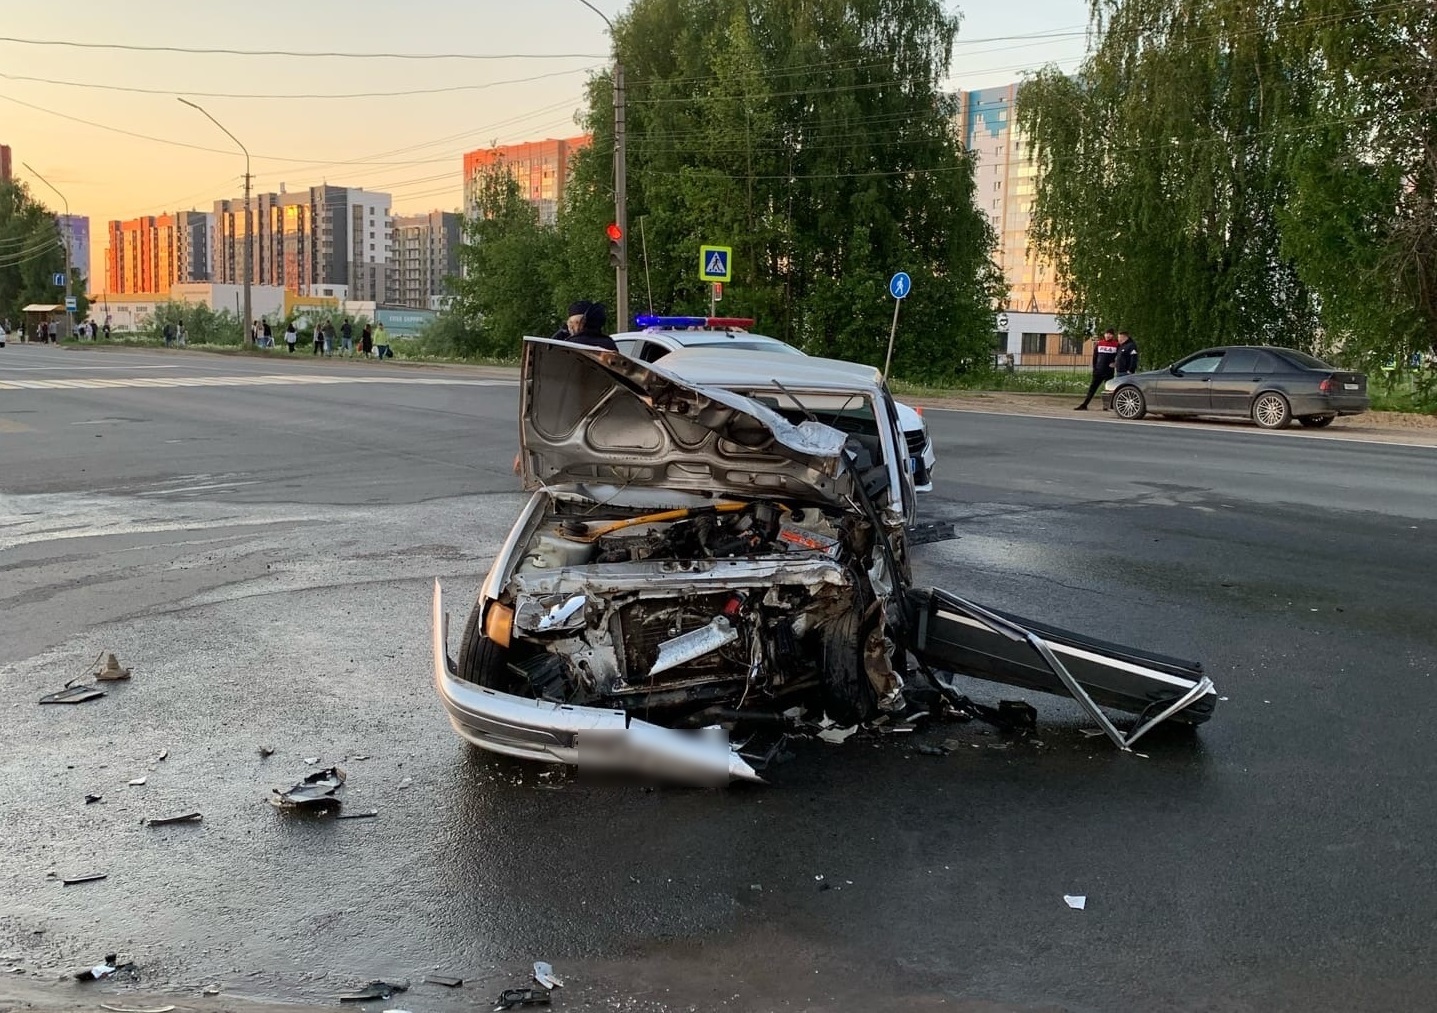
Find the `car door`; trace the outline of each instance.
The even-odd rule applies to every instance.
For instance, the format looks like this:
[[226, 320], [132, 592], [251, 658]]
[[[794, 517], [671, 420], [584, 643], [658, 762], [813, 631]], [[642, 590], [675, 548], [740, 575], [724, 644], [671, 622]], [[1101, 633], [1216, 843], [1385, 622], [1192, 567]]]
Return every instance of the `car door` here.
[[1248, 416], [1252, 399], [1271, 374], [1279, 368], [1276, 359], [1259, 348], [1234, 348], [1226, 351], [1219, 369], [1211, 378], [1211, 410], [1216, 414]]
[[1166, 411], [1175, 413], [1202, 414], [1211, 411], [1210, 389], [1213, 376], [1221, 364], [1224, 354], [1223, 350], [1210, 350], [1196, 354], [1170, 367], [1166, 375], [1160, 375], [1155, 379], [1146, 395], [1149, 409], [1157, 414]]

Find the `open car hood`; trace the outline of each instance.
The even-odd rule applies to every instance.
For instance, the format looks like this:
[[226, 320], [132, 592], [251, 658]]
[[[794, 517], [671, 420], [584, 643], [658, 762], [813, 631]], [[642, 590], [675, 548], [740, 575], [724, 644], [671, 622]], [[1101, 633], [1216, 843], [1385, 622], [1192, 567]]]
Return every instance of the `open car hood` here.
[[840, 504], [851, 494], [852, 482], [843, 454], [846, 437], [840, 430], [815, 422], [792, 423], [761, 403], [726, 390], [690, 384], [671, 371], [606, 350], [533, 337], [525, 338], [520, 431], [522, 473], [526, 489], [565, 484], [600, 484], [663, 489], [751, 498], [772, 497]]

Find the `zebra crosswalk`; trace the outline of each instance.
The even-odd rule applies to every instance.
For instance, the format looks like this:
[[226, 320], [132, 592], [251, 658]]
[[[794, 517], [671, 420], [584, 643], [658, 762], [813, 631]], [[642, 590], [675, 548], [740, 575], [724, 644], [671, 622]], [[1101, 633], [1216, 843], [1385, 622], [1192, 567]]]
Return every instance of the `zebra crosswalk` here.
[[382, 384], [432, 386], [515, 386], [518, 381], [503, 379], [440, 377], [354, 376], [305, 374], [285, 374], [257, 375], [250, 374], [229, 376], [162, 376], [120, 377], [82, 377], [58, 379], [13, 379], [0, 376], [0, 390], [109, 389], [136, 388], [279, 386], [297, 386], [363, 384]]

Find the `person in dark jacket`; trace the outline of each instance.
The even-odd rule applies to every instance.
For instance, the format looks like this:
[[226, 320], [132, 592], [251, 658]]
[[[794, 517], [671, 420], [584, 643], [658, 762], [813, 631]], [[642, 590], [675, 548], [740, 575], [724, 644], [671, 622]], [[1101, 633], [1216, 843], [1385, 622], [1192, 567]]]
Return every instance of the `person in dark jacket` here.
[[1075, 407], [1075, 410], [1087, 410], [1090, 402], [1105, 382], [1113, 377], [1119, 344], [1114, 330], [1110, 328], [1095, 342], [1093, 354], [1092, 379], [1085, 398], [1081, 404]]
[[1138, 370], [1139, 353], [1137, 344], [1126, 330], [1120, 330], [1118, 334], [1119, 344], [1117, 356], [1115, 362], [1115, 375], [1120, 376], [1135, 374]]
[[607, 319], [605, 306], [601, 303], [591, 303], [584, 313], [582, 328], [568, 340], [574, 343], [618, 352], [618, 348], [615, 342], [603, 329]]
[[362, 332], [360, 340], [360, 349], [363, 356], [367, 359], [371, 356], [373, 345], [373, 337], [371, 327], [366, 325]]
[[586, 300], [580, 300], [570, 304], [567, 317], [564, 324], [551, 336], [551, 340], [564, 341], [571, 341], [573, 336], [582, 328], [584, 314], [589, 310], [591, 303]]

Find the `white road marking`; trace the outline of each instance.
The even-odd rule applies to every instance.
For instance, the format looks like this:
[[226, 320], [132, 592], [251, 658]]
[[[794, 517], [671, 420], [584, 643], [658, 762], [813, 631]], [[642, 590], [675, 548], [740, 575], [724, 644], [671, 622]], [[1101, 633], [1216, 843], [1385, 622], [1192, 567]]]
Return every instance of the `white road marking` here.
[[369, 384], [389, 384], [431, 386], [517, 386], [517, 380], [427, 377], [349, 376], [291, 374], [270, 374], [272, 375], [156, 377], [0, 380], [0, 390], [77, 389], [156, 388], [209, 386], [255, 386]]
[[6, 364], [2, 367], [6, 370], [41, 371], [72, 371], [95, 370], [163, 369], [178, 369], [183, 368], [181, 364], [146, 365], [88, 365], [82, 364], [39, 366], [17, 366]]
[[1200, 424], [1168, 421], [1120, 420], [1115, 417], [1032, 414], [976, 408], [959, 408], [936, 406], [925, 406], [924, 411], [982, 415], [1061, 422], [1100, 423], [1128, 426], [1143, 426], [1213, 436], [1263, 437], [1322, 441], [1338, 443], [1359, 443], [1375, 445], [1437, 450], [1433, 444], [1414, 443], [1360, 436], [1323, 435], [1290, 430], [1264, 430], [1254, 427], [1250, 429], [1224, 428], [1199, 428]]

